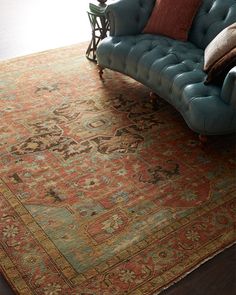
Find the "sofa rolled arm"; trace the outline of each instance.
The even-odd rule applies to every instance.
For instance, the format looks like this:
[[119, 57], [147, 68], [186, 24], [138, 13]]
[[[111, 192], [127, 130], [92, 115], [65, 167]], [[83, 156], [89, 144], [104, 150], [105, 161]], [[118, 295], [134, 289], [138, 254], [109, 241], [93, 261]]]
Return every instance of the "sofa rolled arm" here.
[[222, 88], [221, 93], [221, 98], [227, 103], [235, 107], [236, 109], [236, 65], [235, 67], [231, 69], [225, 78]]
[[155, 0], [118, 0], [108, 5], [105, 12], [110, 24], [110, 35], [113, 36], [130, 35], [134, 35], [140, 33], [144, 27], [152, 11], [154, 4]]

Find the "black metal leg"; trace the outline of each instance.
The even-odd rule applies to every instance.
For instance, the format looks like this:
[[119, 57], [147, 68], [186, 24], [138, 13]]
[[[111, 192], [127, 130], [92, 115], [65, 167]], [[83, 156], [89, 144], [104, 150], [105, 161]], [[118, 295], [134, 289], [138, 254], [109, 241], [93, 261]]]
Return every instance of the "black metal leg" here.
[[92, 30], [92, 38], [90, 43], [86, 52], [86, 57], [90, 60], [95, 62], [97, 61], [96, 57], [96, 53], [97, 47], [100, 41], [106, 37], [107, 37], [107, 33], [109, 30], [109, 23], [105, 16], [100, 14], [96, 14], [92, 12], [88, 12], [88, 15]]

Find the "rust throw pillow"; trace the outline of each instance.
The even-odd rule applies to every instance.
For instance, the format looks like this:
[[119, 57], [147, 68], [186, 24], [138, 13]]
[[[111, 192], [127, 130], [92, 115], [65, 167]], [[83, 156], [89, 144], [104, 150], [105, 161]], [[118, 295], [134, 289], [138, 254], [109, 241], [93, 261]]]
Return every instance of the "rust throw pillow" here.
[[203, 0], [156, 0], [156, 2], [150, 17], [143, 31], [143, 33], [157, 34], [164, 35], [177, 40], [186, 41], [188, 37], [188, 33], [195, 15], [199, 7]]

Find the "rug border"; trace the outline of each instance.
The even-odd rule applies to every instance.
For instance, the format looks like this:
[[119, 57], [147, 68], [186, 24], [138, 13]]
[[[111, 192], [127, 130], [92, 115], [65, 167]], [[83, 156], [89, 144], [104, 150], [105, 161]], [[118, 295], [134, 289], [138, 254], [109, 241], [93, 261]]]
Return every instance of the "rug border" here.
[[[2, 275], [14, 292], [17, 292], [17, 294], [24, 295], [22, 294], [32, 295], [34, 294], [28, 287], [25, 280], [22, 277], [18, 271], [14, 268], [14, 264], [12, 262], [6, 254], [5, 251], [0, 248], [0, 259], [5, 258], [3, 259], [8, 260], [12, 266], [9, 274], [8, 275], [9, 271], [1, 267], [1, 273]], [[178, 283], [200, 267], [214, 258], [218, 255], [222, 253], [226, 250], [236, 245], [236, 241], [235, 241], [230, 244], [212, 254], [212, 255], [205, 259], [185, 273], [165, 286], [161, 287], [162, 288], [154, 292], [152, 295], [158, 295], [165, 290], [169, 289], [172, 286]], [[13, 273], [14, 275], [13, 277], [17, 280], [17, 284], [13, 285], [10, 279], [10, 278]]]
[[0, 259], [2, 263], [3, 264], [9, 266], [5, 268], [3, 268], [1, 264], [0, 267], [0, 272], [1, 274], [7, 282], [8, 285], [10, 286], [14, 293], [21, 295], [26, 294], [30, 295], [34, 295], [26, 282], [22, 277], [20, 273], [15, 267], [15, 266], [12, 261], [7, 255], [5, 251], [4, 251], [1, 246], [0, 251]]

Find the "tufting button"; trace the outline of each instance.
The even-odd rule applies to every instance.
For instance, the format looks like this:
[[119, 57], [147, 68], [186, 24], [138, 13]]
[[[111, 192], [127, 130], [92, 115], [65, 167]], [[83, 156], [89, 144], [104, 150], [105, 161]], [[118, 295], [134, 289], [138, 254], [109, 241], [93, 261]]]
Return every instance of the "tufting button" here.
[[202, 32], [203, 35], [205, 36], [207, 33], [207, 28], [204, 28]]
[[138, 14], [135, 18], [136, 22], [139, 23], [140, 21], [140, 16]]
[[223, 17], [222, 21], [225, 21], [227, 19], [228, 15], [228, 13]]
[[121, 42], [121, 41], [117, 39], [118, 40], [112, 40], [112, 43], [115, 45]]
[[211, 7], [207, 8], [206, 7], [205, 13], [208, 14], [210, 13], [211, 9]]
[[139, 5], [142, 9], [143, 5], [143, 1], [141, 0], [139, 1]]

